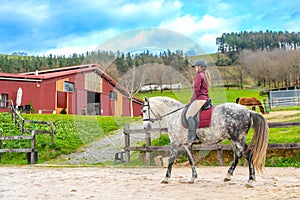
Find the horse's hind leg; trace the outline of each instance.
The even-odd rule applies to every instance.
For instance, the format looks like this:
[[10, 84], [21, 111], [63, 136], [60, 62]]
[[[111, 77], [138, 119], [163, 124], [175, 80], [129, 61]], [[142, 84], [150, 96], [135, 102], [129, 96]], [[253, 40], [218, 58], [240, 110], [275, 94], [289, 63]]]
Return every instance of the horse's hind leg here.
[[249, 187], [253, 187], [252, 183], [256, 180], [255, 175], [255, 171], [252, 161], [252, 155], [251, 151], [248, 151], [246, 154], [246, 158], [248, 162], [249, 170], [249, 178], [247, 184], [244, 186], [251, 188]]
[[239, 147], [239, 144], [238, 146], [236, 142], [234, 146], [233, 145], [234, 153], [234, 160], [229, 169], [228, 170], [228, 171], [225, 178], [224, 177], [224, 182], [229, 181], [230, 181], [233, 175], [233, 173], [237, 165], [239, 160], [242, 156], [242, 152], [244, 151], [244, 148]]
[[166, 184], [168, 183], [168, 179], [171, 177], [172, 167], [175, 160], [177, 156], [178, 152], [178, 150], [180, 146], [179, 146], [175, 144], [171, 144], [171, 150], [169, 159], [168, 164], [168, 166], [165, 178], [160, 182]]

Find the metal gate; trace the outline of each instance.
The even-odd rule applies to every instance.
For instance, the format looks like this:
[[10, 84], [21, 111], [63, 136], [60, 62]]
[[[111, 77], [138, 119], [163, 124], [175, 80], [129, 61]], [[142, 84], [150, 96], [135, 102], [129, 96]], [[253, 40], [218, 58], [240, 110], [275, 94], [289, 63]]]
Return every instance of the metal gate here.
[[269, 102], [271, 107], [286, 106], [300, 106], [300, 90], [295, 89], [293, 90], [284, 90], [274, 91], [270, 91], [269, 98]]

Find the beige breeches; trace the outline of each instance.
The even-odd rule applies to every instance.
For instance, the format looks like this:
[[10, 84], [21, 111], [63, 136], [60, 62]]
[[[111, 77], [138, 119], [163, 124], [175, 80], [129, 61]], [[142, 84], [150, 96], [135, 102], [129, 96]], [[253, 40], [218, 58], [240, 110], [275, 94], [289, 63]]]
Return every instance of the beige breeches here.
[[207, 100], [197, 100], [193, 101], [188, 110], [186, 114], [186, 118], [188, 119], [188, 117], [192, 116], [192, 117], [199, 111], [206, 101]]

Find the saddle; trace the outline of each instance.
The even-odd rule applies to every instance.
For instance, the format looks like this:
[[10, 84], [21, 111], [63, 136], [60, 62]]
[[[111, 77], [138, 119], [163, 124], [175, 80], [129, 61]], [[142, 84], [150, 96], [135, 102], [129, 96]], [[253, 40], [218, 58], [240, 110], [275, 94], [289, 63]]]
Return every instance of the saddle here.
[[[211, 99], [208, 99], [201, 108], [195, 115], [194, 118], [196, 122], [199, 122], [197, 128], [202, 128], [209, 127], [210, 125], [212, 112], [214, 107], [212, 105]], [[186, 117], [186, 114], [191, 104], [187, 104], [183, 111], [181, 115], [181, 123], [184, 128], [188, 128], [188, 121]]]

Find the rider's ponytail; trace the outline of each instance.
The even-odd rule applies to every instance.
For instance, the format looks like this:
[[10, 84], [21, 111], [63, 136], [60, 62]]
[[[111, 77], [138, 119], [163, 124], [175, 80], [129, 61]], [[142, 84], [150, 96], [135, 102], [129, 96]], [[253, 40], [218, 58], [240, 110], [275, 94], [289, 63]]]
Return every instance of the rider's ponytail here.
[[205, 80], [208, 87], [209, 89], [211, 85], [211, 77], [209, 73], [206, 69], [204, 70], [202, 69], [205, 75]]

